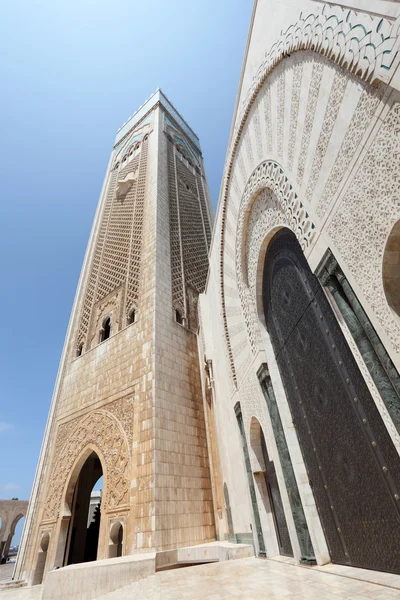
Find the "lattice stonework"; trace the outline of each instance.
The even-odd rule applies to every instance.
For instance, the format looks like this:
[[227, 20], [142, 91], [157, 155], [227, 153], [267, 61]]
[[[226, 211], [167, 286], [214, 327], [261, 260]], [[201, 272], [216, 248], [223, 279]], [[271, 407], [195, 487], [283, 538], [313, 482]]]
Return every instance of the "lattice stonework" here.
[[168, 139], [168, 170], [170, 217], [170, 234], [173, 307], [181, 312], [183, 317], [189, 320], [191, 327], [195, 327], [197, 322], [195, 314], [198, 294], [204, 292], [208, 268], [208, 250], [211, 239], [211, 226], [209, 212], [202, 177], [197, 171], [186, 164], [175, 151], [173, 143]]
[[171, 267], [172, 285], [173, 303], [174, 309], [179, 310], [183, 313], [185, 305], [183, 283], [182, 258], [181, 254], [180, 241], [178, 207], [176, 179], [175, 167], [174, 148], [172, 142], [168, 141], [168, 175], [170, 214], [170, 234], [171, 256]]
[[[83, 344], [90, 345], [88, 334], [90, 327], [90, 321], [93, 316], [93, 307], [109, 294], [121, 286], [125, 287], [125, 299], [121, 308], [125, 318], [132, 308], [137, 308], [138, 302], [144, 204], [148, 146], [148, 142], [146, 138], [141, 145], [141, 150], [127, 165], [118, 170], [115, 166], [111, 175], [105, 203], [101, 217], [100, 226], [86, 287], [78, 336], [77, 345]], [[122, 182], [129, 181], [125, 188], [118, 189]]]
[[130, 310], [138, 307], [139, 291], [139, 283], [143, 226], [145, 193], [148, 146], [147, 140], [145, 140], [142, 146], [140, 158], [140, 165], [137, 182], [136, 199], [131, 235], [130, 252], [128, 267], [128, 275], [125, 308], [126, 314], [129, 314]]

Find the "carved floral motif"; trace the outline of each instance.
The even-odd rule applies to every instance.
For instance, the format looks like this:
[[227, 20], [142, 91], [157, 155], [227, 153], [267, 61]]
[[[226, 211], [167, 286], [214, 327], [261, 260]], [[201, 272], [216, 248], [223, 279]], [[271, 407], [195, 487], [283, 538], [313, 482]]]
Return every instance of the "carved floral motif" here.
[[[380, 325], [396, 351], [400, 351], [398, 324], [387, 302], [383, 286], [382, 268], [385, 243], [394, 224], [399, 219], [400, 209], [399, 178], [398, 163], [400, 152], [400, 102], [396, 101], [393, 105], [356, 172], [332, 220], [328, 226], [328, 233], [340, 250], [341, 255], [366, 299]], [[352, 223], [351, 236], [349, 232], [348, 223]]]
[[[399, 62], [400, 32], [400, 17], [394, 22], [336, 6], [324, 5], [320, 10], [306, 16], [301, 15], [298, 21], [281, 34], [280, 39], [274, 44], [257, 71], [241, 106], [233, 133], [224, 176], [224, 185], [221, 202], [220, 273], [220, 289], [225, 336], [233, 383], [237, 383], [235, 364], [229, 334], [225, 301], [224, 255], [226, 248], [225, 232], [228, 219], [227, 214], [233, 207], [232, 197], [240, 198], [231, 180], [235, 175], [246, 182], [245, 163], [242, 149], [250, 144], [242, 139], [247, 135], [250, 123], [254, 117], [254, 109], [261, 89], [272, 72], [283, 59], [298, 51], [307, 50], [323, 55], [331, 63], [335, 63], [359, 80], [371, 83], [377, 81], [388, 83]], [[294, 146], [296, 142], [296, 125], [301, 91], [302, 69], [296, 69], [293, 81], [293, 93], [289, 141], [288, 167], [292, 167]], [[322, 158], [332, 132], [332, 124], [337, 114], [337, 108], [333, 107], [327, 115], [327, 123], [321, 134], [320, 148], [313, 167], [320, 168]], [[313, 119], [310, 110], [303, 134], [302, 151], [299, 162], [299, 180], [303, 175]], [[271, 149], [271, 100], [270, 91], [267, 87], [264, 97], [264, 110], [258, 113], [264, 116], [267, 146]], [[340, 85], [334, 91], [340, 100], [345, 91], [345, 80], [338, 73], [335, 83]], [[282, 108], [283, 80], [278, 89], [278, 108]], [[372, 99], [371, 106], [379, 99], [375, 93], [366, 92], [363, 98]], [[314, 65], [317, 83], [321, 81], [321, 63]], [[317, 183], [312, 179], [305, 195], [309, 198]], [[278, 150], [281, 151], [281, 124], [277, 123]], [[322, 203], [325, 208], [317, 210], [319, 216], [329, 203], [328, 197], [324, 197]], [[349, 165], [347, 156], [344, 165]], [[316, 102], [316, 96], [309, 101]]]
[[106, 410], [99, 409], [93, 411], [81, 418], [76, 419], [60, 427], [56, 444], [57, 451], [51, 469], [51, 478], [44, 508], [44, 519], [57, 518], [63, 493], [73, 465], [87, 446], [91, 444], [99, 449], [105, 460], [105, 478], [106, 482], [105, 497], [105, 505], [108, 510], [127, 504], [129, 497], [129, 450], [126, 436], [116, 418]]
[[[240, 205], [238, 225], [236, 235], [236, 280], [251, 347], [254, 354], [258, 348], [258, 337], [255, 289], [258, 258], [261, 245], [266, 235], [275, 225], [284, 225], [292, 229], [304, 250], [310, 246], [316, 234], [316, 228], [281, 167], [276, 162], [268, 161], [261, 164], [252, 174], [244, 191]], [[247, 236], [243, 234], [247, 230]]]

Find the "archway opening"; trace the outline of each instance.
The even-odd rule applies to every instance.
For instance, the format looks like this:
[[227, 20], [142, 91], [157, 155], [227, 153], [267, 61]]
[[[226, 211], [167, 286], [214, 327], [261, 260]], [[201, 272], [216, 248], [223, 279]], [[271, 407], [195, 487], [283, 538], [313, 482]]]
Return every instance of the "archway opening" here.
[[1, 542], [0, 553], [1, 563], [11, 563], [15, 562], [18, 553], [20, 541], [25, 520], [25, 515], [21, 513], [15, 516], [11, 524], [8, 534], [8, 536], [6, 532], [6, 538]]
[[14, 527], [13, 536], [11, 540], [9, 552], [9, 556], [10, 560], [15, 560], [18, 552], [23, 530], [25, 523], [25, 515], [18, 515], [15, 521]]
[[97, 559], [97, 552], [100, 526], [101, 512], [101, 503], [102, 491], [97, 483], [101, 483], [103, 474], [101, 462], [96, 453], [92, 452], [86, 460], [80, 471], [73, 493], [71, 517], [64, 559], [64, 565], [93, 561]]
[[395, 312], [400, 317], [400, 218], [395, 224], [391, 231], [386, 244], [384, 253], [382, 270], [384, 291], [389, 305]]

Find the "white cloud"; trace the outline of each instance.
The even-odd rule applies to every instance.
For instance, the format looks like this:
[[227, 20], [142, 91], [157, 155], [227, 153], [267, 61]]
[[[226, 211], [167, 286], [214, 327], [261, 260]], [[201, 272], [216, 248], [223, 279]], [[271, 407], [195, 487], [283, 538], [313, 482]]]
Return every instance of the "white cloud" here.
[[10, 492], [15, 491], [17, 491], [19, 488], [20, 487], [16, 484], [11, 482], [7, 482], [9, 483], [4, 484], [1, 486], [0, 486], [2, 490]]
[[12, 429], [12, 424], [2, 421], [0, 421], [0, 433], [7, 431], [11, 429]]

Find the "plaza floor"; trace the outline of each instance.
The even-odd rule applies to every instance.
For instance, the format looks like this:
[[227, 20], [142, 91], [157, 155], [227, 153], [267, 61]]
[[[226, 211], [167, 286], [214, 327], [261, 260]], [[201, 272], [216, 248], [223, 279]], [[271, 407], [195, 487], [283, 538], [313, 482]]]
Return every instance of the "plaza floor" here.
[[[254, 558], [236, 560], [190, 567], [156, 573], [155, 575], [99, 597], [96, 600], [179, 600], [219, 600], [236, 598], [242, 600], [345, 600], [389, 600], [400, 599], [400, 576], [331, 565], [315, 568], [298, 567], [283, 559], [262, 560]], [[25, 588], [0, 592], [0, 600], [41, 600], [41, 585], [34, 588]]]
[[9, 580], [12, 576], [15, 564], [15, 562], [8, 562], [8, 563], [1, 565], [0, 566], [0, 582]]

